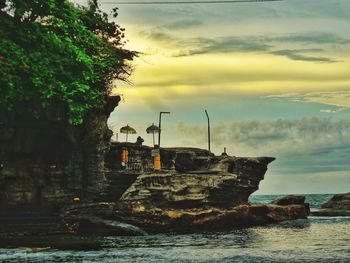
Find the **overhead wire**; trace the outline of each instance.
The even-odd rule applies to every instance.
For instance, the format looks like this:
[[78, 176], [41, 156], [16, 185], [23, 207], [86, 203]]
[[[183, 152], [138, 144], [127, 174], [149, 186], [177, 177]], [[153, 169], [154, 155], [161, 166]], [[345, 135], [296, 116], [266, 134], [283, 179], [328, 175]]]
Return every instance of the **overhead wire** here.
[[171, 5], [192, 4], [222, 4], [243, 3], [257, 3], [262, 2], [260, 3], [267, 2], [280, 2], [285, 0], [209, 0], [207, 1], [150, 1], [146, 2], [142, 1], [103, 1], [99, 2], [102, 4], [106, 4], [127, 5], [167, 5], [167, 4]]

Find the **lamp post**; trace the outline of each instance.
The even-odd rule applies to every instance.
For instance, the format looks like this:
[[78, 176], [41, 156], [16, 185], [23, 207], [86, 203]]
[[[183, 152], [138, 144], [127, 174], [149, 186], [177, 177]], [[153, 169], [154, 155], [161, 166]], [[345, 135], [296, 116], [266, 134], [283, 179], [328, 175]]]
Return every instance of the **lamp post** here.
[[209, 152], [211, 151], [210, 144], [210, 121], [208, 113], [206, 109], [205, 108], [205, 113], [207, 118], [208, 126], [208, 148]]
[[160, 149], [160, 145], [161, 131], [161, 120], [162, 114], [170, 114], [170, 112], [160, 112], [159, 115], [159, 124], [158, 128], [159, 126], [158, 141], [158, 146]]

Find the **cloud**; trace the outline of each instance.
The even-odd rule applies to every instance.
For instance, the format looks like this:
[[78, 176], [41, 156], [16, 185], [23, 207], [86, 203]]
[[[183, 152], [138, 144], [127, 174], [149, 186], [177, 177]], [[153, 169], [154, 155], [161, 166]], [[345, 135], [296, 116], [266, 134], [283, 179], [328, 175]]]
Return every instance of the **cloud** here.
[[335, 109], [334, 110], [332, 109], [321, 109], [320, 112], [327, 113], [337, 113], [347, 109], [348, 108], [339, 108]]
[[207, 38], [184, 38], [178, 37], [158, 29], [153, 31], [142, 31], [139, 33], [152, 40], [168, 43], [167, 44], [172, 47], [181, 50], [172, 54], [172, 56], [187, 56], [199, 54], [210, 53], [216, 53], [239, 52], [246, 52], [267, 51], [271, 46], [266, 44], [255, 41], [249, 38], [231, 37]]
[[287, 99], [292, 101], [296, 101], [308, 103], [315, 103], [338, 107], [333, 110], [328, 109], [324, 110], [321, 110], [321, 112], [330, 113], [334, 113], [342, 111], [350, 108], [350, 90], [345, 90], [343, 91], [316, 92], [300, 93], [291, 93], [272, 95], [264, 96], [264, 98], [277, 99]]
[[[293, 60], [324, 63], [336, 63], [342, 61], [324, 56], [309, 55], [311, 53], [326, 53], [325, 47], [330, 48], [329, 46], [334, 44], [341, 45], [346, 45], [350, 44], [350, 40], [334, 34], [315, 32], [311, 32], [300, 34], [294, 34], [270, 36], [226, 36], [214, 38], [199, 37], [187, 38], [175, 36], [158, 28], [150, 32], [144, 31], [140, 33], [150, 39], [162, 42], [166, 44], [177, 51], [167, 52], [168, 56], [175, 57], [193, 56], [201, 54], [220, 53], [245, 52], [251, 52], [268, 53], [274, 55], [286, 57]], [[282, 45], [284, 47], [291, 44], [300, 48], [286, 49], [281, 49]], [[313, 48], [302, 48], [306, 44], [313, 45]], [[193, 25], [198, 22], [192, 21]], [[187, 21], [190, 27], [191, 22]], [[186, 21], [182, 23], [185, 25]], [[321, 46], [324, 48], [319, 48]]]
[[264, 41], [269, 41], [284, 42], [293, 43], [314, 44], [322, 45], [329, 44], [334, 44], [345, 45], [350, 44], [350, 40], [346, 38], [344, 38], [335, 34], [330, 33], [318, 32], [306, 32], [308, 33], [304, 33], [284, 35], [272, 37], [263, 38]]
[[269, 53], [271, 54], [288, 57], [289, 59], [301, 61], [317, 62], [326, 63], [332, 63], [341, 62], [335, 59], [324, 57], [315, 56], [305, 55], [302, 53], [315, 52], [321, 52], [324, 50], [320, 49], [290, 49], [286, 50], [283, 50], [273, 51]]
[[177, 21], [163, 25], [162, 27], [168, 29], [186, 29], [196, 27], [203, 25], [203, 22], [199, 20], [181, 20]]
[[[213, 125], [212, 130], [213, 136], [212, 140], [214, 144], [219, 145], [229, 144], [244, 152], [258, 154], [279, 153], [304, 152], [312, 153], [321, 149], [330, 149], [344, 147], [344, 143], [350, 147], [350, 120], [344, 120], [334, 121], [328, 118], [304, 118], [297, 120], [288, 120], [284, 119], [268, 121], [233, 121], [229, 123]], [[190, 125], [179, 123], [177, 127], [177, 131], [182, 134], [188, 136], [198, 142], [201, 143], [206, 141], [206, 126]]]
[[140, 35], [149, 39], [150, 39], [157, 41], [168, 42], [170, 42], [168, 41], [177, 43], [181, 40], [179, 38], [171, 35], [158, 29], [159, 30], [146, 31], [144, 30], [139, 32]]
[[269, 50], [272, 46], [256, 41], [254, 41], [248, 38], [230, 37], [222, 37], [217, 39], [203, 38], [197, 38], [189, 40], [184, 42], [187, 46], [197, 47], [198, 48], [183, 51], [183, 50], [177, 53], [173, 53], [174, 57], [186, 56], [190, 56], [194, 55], [212, 53], [220, 53], [243, 52], [254, 52], [265, 51]]
[[[212, 127], [212, 148], [217, 151], [222, 151], [223, 147], [227, 147], [229, 154], [239, 156], [273, 156], [277, 157], [276, 163], [273, 169], [273, 173], [284, 174], [300, 174], [341, 171], [350, 171], [350, 165], [348, 161], [350, 146], [350, 120], [333, 120], [329, 118], [302, 118], [304, 119], [290, 120], [285, 119], [262, 121], [234, 121], [217, 124]], [[181, 123], [177, 127], [177, 131], [179, 136], [191, 141], [190, 145], [197, 146], [202, 146], [206, 144], [206, 126], [192, 125]]]

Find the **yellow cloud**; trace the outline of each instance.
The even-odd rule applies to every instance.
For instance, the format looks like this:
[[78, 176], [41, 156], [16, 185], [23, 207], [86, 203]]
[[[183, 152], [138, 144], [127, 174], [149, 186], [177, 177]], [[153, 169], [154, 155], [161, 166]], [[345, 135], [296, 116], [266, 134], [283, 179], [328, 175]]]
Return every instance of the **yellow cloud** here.
[[[348, 73], [349, 62], [327, 64], [295, 61], [284, 58], [266, 54], [242, 53], [231, 53], [226, 55], [220, 54], [210, 54], [176, 58], [171, 58], [157, 55], [153, 56], [147, 56], [147, 63], [139, 61], [131, 80], [135, 86], [126, 92], [131, 96], [149, 96], [155, 93], [161, 96], [169, 94], [185, 96], [191, 94], [216, 94], [229, 95], [226, 93], [253, 94], [259, 95], [264, 94], [299, 92], [330, 91], [350, 89], [350, 77]], [[123, 89], [126, 85], [120, 85]]]
[[308, 93], [299, 93], [285, 94], [285, 96], [277, 95], [270, 95], [265, 98], [271, 98], [280, 99], [282, 98], [291, 100], [295, 100], [303, 102], [316, 103], [339, 107], [335, 110], [325, 109], [320, 111], [328, 113], [333, 113], [338, 112], [346, 108], [350, 108], [350, 92], [349, 87], [347, 90], [337, 91], [310, 92]]

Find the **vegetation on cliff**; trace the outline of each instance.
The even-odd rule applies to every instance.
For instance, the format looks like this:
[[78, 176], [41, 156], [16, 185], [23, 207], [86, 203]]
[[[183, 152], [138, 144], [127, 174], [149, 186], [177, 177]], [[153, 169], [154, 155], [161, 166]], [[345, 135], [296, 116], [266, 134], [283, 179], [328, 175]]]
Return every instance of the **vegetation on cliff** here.
[[[87, 6], [75, 6], [67, 0], [0, 0], [0, 98], [0, 107], [13, 112], [24, 110], [39, 118], [41, 113], [47, 108], [58, 103], [65, 107], [71, 123], [76, 124], [82, 123], [85, 115], [90, 109], [104, 106], [105, 98], [110, 94], [114, 79], [126, 80], [130, 73], [130, 62], [136, 54], [124, 48], [125, 43], [123, 29], [113, 22], [108, 21], [108, 15], [99, 9], [97, 0], [90, 0]], [[112, 16], [117, 17], [116, 8]]]

